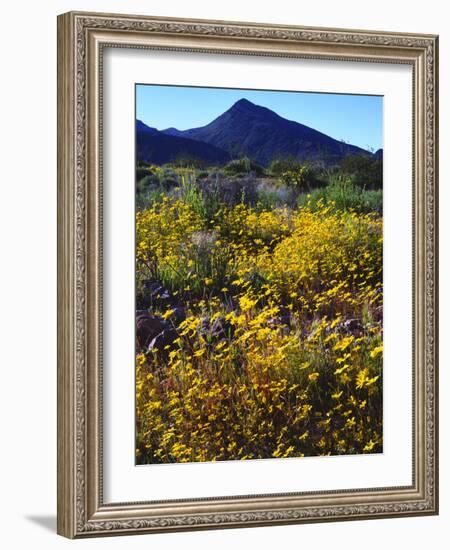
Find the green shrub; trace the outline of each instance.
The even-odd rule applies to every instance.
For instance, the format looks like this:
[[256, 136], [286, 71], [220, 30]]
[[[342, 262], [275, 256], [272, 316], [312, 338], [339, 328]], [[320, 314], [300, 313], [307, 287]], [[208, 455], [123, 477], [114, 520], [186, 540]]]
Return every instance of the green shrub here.
[[167, 194], [160, 187], [156, 187], [158, 188], [148, 189], [136, 194], [136, 210], [142, 210], [146, 208], [157, 202], [161, 202], [163, 197]]
[[153, 174], [149, 174], [147, 171], [147, 174], [143, 177], [138, 180], [137, 179], [136, 189], [138, 194], [141, 193], [148, 191], [150, 188], [154, 188], [158, 186], [159, 186], [159, 180], [157, 176]]
[[243, 157], [238, 159], [230, 161], [223, 169], [224, 173], [229, 176], [238, 176], [253, 173], [257, 175], [263, 175], [264, 171], [262, 167], [252, 161], [247, 157]]
[[268, 169], [268, 173], [272, 176], [278, 178], [280, 183], [298, 191], [303, 191], [311, 188], [325, 185], [325, 181], [322, 172], [318, 167], [314, 167], [306, 162], [302, 162], [294, 157], [286, 157], [284, 158], [274, 159], [271, 163]]
[[284, 158], [274, 159], [269, 166], [268, 171], [272, 176], [279, 177], [284, 173], [290, 171], [295, 171], [299, 169], [302, 165], [295, 157], [286, 157]]
[[202, 160], [193, 156], [188, 155], [184, 154], [180, 154], [180, 155], [170, 162], [170, 166], [176, 168], [180, 168], [199, 169], [205, 167], [205, 162]]
[[279, 185], [275, 186], [264, 182], [257, 187], [257, 196], [256, 209], [262, 211], [282, 207], [286, 205], [293, 207], [296, 205], [297, 194], [291, 189], [283, 185]]
[[207, 189], [202, 189], [198, 183], [196, 173], [187, 171], [181, 175], [181, 187], [180, 191], [182, 200], [192, 208], [194, 212], [207, 222], [211, 220], [219, 209], [221, 205], [219, 193], [219, 188], [217, 182], [211, 182]]
[[148, 176], [149, 175], [149, 171], [147, 167], [137, 167], [136, 170], [136, 181], [138, 182], [142, 180], [143, 178]]
[[314, 180], [313, 172], [308, 165], [301, 165], [295, 169], [287, 170], [281, 173], [280, 178], [281, 183], [287, 186], [295, 189], [299, 191], [310, 189], [312, 184]]
[[197, 178], [199, 179], [203, 179], [209, 177], [209, 173], [208, 170], [199, 170], [197, 173]]
[[330, 184], [323, 188], [313, 190], [310, 194], [301, 194], [298, 199], [298, 205], [307, 207], [314, 211], [320, 209], [320, 203], [328, 204], [333, 203], [335, 210], [353, 210], [359, 213], [364, 213], [375, 212], [381, 215], [383, 208], [383, 197], [382, 190], [367, 190], [363, 189], [351, 181], [351, 179], [342, 175], [334, 175], [331, 179]]
[[352, 177], [352, 181], [358, 186], [366, 188], [379, 189], [382, 187], [383, 179], [383, 163], [382, 159], [367, 155], [350, 155], [343, 159], [340, 164], [340, 170], [345, 174]]

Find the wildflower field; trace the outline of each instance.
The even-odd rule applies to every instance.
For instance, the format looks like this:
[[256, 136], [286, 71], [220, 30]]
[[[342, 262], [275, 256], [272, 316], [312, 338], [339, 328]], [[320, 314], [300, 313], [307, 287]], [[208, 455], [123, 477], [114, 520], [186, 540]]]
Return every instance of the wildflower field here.
[[171, 167], [170, 182], [163, 168], [150, 165], [141, 168], [141, 188], [138, 181], [136, 229], [136, 464], [316, 456], [382, 452], [382, 235], [381, 192], [365, 191], [338, 174], [316, 189], [303, 187], [287, 175], [264, 177], [218, 174], [190, 167]]

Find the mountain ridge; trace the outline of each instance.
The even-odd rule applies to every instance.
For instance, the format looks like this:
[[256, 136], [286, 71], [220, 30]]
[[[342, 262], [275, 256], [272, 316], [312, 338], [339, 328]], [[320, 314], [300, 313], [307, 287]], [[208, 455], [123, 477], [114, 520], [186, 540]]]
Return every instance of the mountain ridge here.
[[136, 120], [136, 160], [140, 162], [144, 161], [162, 165], [176, 160], [181, 157], [191, 158], [214, 164], [224, 164], [230, 160], [230, 156], [224, 151], [210, 144], [183, 137], [169, 135], [147, 125], [140, 120]]
[[268, 166], [273, 160], [281, 158], [294, 158], [299, 161], [320, 164], [327, 166], [337, 164], [347, 156], [356, 154], [372, 156], [372, 153], [357, 146], [340, 141], [304, 124], [284, 118], [269, 108], [255, 104], [242, 97], [223, 113], [204, 126], [182, 130], [172, 127], [159, 131], [162, 135], [185, 139], [211, 145], [221, 150], [230, 158], [236, 158], [242, 156], [247, 156], [254, 162], [262, 166]]

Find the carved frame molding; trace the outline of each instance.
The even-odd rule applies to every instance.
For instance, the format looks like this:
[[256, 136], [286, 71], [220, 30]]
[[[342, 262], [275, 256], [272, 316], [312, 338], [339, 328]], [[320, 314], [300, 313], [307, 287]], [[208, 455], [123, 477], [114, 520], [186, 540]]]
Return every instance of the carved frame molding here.
[[[71, 12], [58, 17], [58, 533], [69, 537], [208, 528], [218, 528], [413, 515], [436, 514], [438, 509], [437, 461], [437, 260], [437, 116], [438, 40], [436, 36], [296, 27], [246, 23], [192, 20]], [[101, 248], [102, 223], [101, 218], [101, 103], [102, 51], [105, 46], [222, 53], [354, 60], [372, 62], [407, 63], [413, 65], [414, 113], [414, 310], [414, 469], [412, 486], [296, 494], [266, 495], [159, 502], [102, 504], [101, 372], [101, 295], [102, 291]]]

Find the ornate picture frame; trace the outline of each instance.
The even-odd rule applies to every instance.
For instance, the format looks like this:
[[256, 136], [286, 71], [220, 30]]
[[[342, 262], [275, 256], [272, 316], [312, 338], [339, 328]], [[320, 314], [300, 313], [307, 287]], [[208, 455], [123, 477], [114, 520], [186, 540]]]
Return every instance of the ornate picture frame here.
[[[438, 186], [438, 36], [430, 35], [297, 27], [292, 26], [71, 12], [58, 16], [58, 533], [69, 538], [189, 530], [438, 514], [438, 308]], [[412, 485], [404, 486], [234, 496], [155, 501], [150, 493], [146, 502], [105, 502], [103, 470], [103, 306], [103, 256], [102, 191], [103, 187], [102, 120], [103, 52], [105, 48], [132, 48], [188, 52], [298, 58], [402, 64], [412, 66], [413, 176], [411, 199], [413, 204], [413, 340], [411, 349], [413, 360]]]

